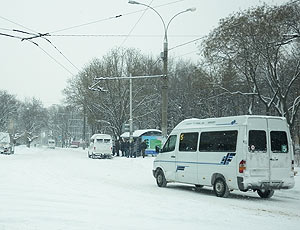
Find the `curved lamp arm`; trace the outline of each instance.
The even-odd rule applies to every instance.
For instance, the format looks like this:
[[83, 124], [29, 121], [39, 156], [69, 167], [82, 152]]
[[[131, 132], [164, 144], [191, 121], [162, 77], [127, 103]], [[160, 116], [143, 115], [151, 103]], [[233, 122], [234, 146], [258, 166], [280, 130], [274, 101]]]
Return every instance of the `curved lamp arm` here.
[[166, 36], [169, 26], [172, 20], [179, 15], [184, 13], [187, 12], [192, 12], [196, 11], [196, 8], [189, 8], [176, 14], [170, 19], [165, 30], [165, 36]]
[[197, 9], [195, 8], [189, 8], [174, 15], [170, 20], [167, 25], [167, 27], [164, 20], [157, 10], [150, 6], [146, 4], [131, 0], [129, 0], [129, 2], [127, 3], [132, 4], [142, 5], [144, 6], [151, 9], [152, 10], [159, 16], [163, 24], [164, 28], [164, 41], [167, 43], [168, 42], [167, 33], [169, 26], [172, 20], [179, 15], [186, 12], [193, 12]]
[[164, 21], [162, 17], [157, 10], [150, 6], [143, 3], [142, 3], [135, 1], [129, 0], [129, 2], [127, 3], [132, 4], [136, 4], [145, 6], [153, 10], [160, 18], [163, 24], [165, 32], [166, 30], [167, 29]]

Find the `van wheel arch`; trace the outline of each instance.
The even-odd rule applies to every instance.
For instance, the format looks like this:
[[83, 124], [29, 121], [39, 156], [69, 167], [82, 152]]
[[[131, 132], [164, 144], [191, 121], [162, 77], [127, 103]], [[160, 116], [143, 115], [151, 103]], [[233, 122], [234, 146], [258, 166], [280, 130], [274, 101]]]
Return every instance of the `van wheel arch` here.
[[163, 169], [159, 167], [155, 169], [155, 173], [154, 176], [157, 177], [158, 172], [161, 171], [163, 172]]
[[223, 179], [226, 183], [226, 180], [224, 176], [222, 174], [218, 173], [215, 173], [212, 175], [211, 182], [212, 187], [214, 185], [216, 180], [219, 178]]

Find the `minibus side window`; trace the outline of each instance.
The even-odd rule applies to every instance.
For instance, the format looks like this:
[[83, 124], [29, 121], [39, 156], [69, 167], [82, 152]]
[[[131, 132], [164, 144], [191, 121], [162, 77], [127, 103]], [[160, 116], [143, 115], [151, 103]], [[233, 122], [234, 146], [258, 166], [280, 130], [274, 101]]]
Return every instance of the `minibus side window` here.
[[234, 130], [232, 131], [220, 131], [206, 132], [202, 132], [200, 138], [199, 151], [204, 152], [234, 152], [236, 151], [237, 137], [238, 131]]
[[287, 136], [286, 132], [282, 131], [271, 131], [270, 135], [271, 139], [271, 150], [272, 152], [283, 153], [287, 153], [288, 151], [288, 145]]
[[198, 140], [199, 133], [195, 132], [193, 133], [182, 133], [180, 134], [179, 151], [195, 152], [197, 150]]
[[161, 152], [170, 152], [175, 150], [177, 136], [176, 135], [173, 135], [169, 136], [169, 137], [162, 149]]
[[253, 152], [256, 151], [261, 151], [266, 152], [267, 148], [266, 141], [266, 132], [263, 130], [250, 130], [249, 133], [249, 138], [248, 145], [249, 151]]

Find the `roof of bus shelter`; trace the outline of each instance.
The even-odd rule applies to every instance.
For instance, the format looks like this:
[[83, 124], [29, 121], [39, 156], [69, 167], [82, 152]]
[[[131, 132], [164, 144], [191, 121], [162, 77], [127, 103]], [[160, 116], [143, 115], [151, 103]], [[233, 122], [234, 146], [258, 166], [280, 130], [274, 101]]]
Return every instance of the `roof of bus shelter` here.
[[[136, 138], [141, 136], [145, 134], [145, 133], [152, 132], [157, 132], [161, 134], [162, 132], [161, 130], [155, 129], [145, 129], [141, 130], [137, 130], [133, 132], [133, 137]], [[129, 138], [129, 132], [125, 132], [120, 136], [123, 138]]]

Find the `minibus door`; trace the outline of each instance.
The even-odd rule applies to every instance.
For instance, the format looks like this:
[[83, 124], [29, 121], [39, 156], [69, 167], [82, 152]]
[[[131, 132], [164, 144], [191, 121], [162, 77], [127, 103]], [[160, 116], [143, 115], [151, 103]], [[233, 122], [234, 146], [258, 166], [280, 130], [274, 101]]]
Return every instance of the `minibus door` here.
[[199, 133], [197, 132], [185, 132], [187, 133], [182, 133], [180, 134], [178, 151], [176, 151], [176, 181], [187, 183], [198, 184], [197, 162], [198, 152], [197, 150]]
[[159, 155], [159, 159], [157, 159], [157, 162], [159, 162], [165, 172], [165, 176], [168, 182], [169, 181], [175, 181], [175, 165], [176, 157], [175, 148], [177, 144], [177, 135], [170, 135], [167, 140], [162, 149]]
[[246, 168], [250, 175], [248, 176], [256, 178], [262, 181], [269, 182], [270, 178], [270, 148], [266, 147], [268, 146], [267, 132], [268, 134], [267, 120], [264, 118], [249, 118], [248, 123], [248, 150], [246, 159], [242, 159], [246, 161]]
[[270, 145], [269, 150], [270, 148], [270, 178], [274, 183], [278, 182], [278, 186], [280, 185], [279, 183], [290, 176], [291, 168], [291, 150], [288, 143], [289, 133], [287, 126], [283, 120], [275, 119], [268, 119], [269, 136], [270, 142], [269, 140]]

